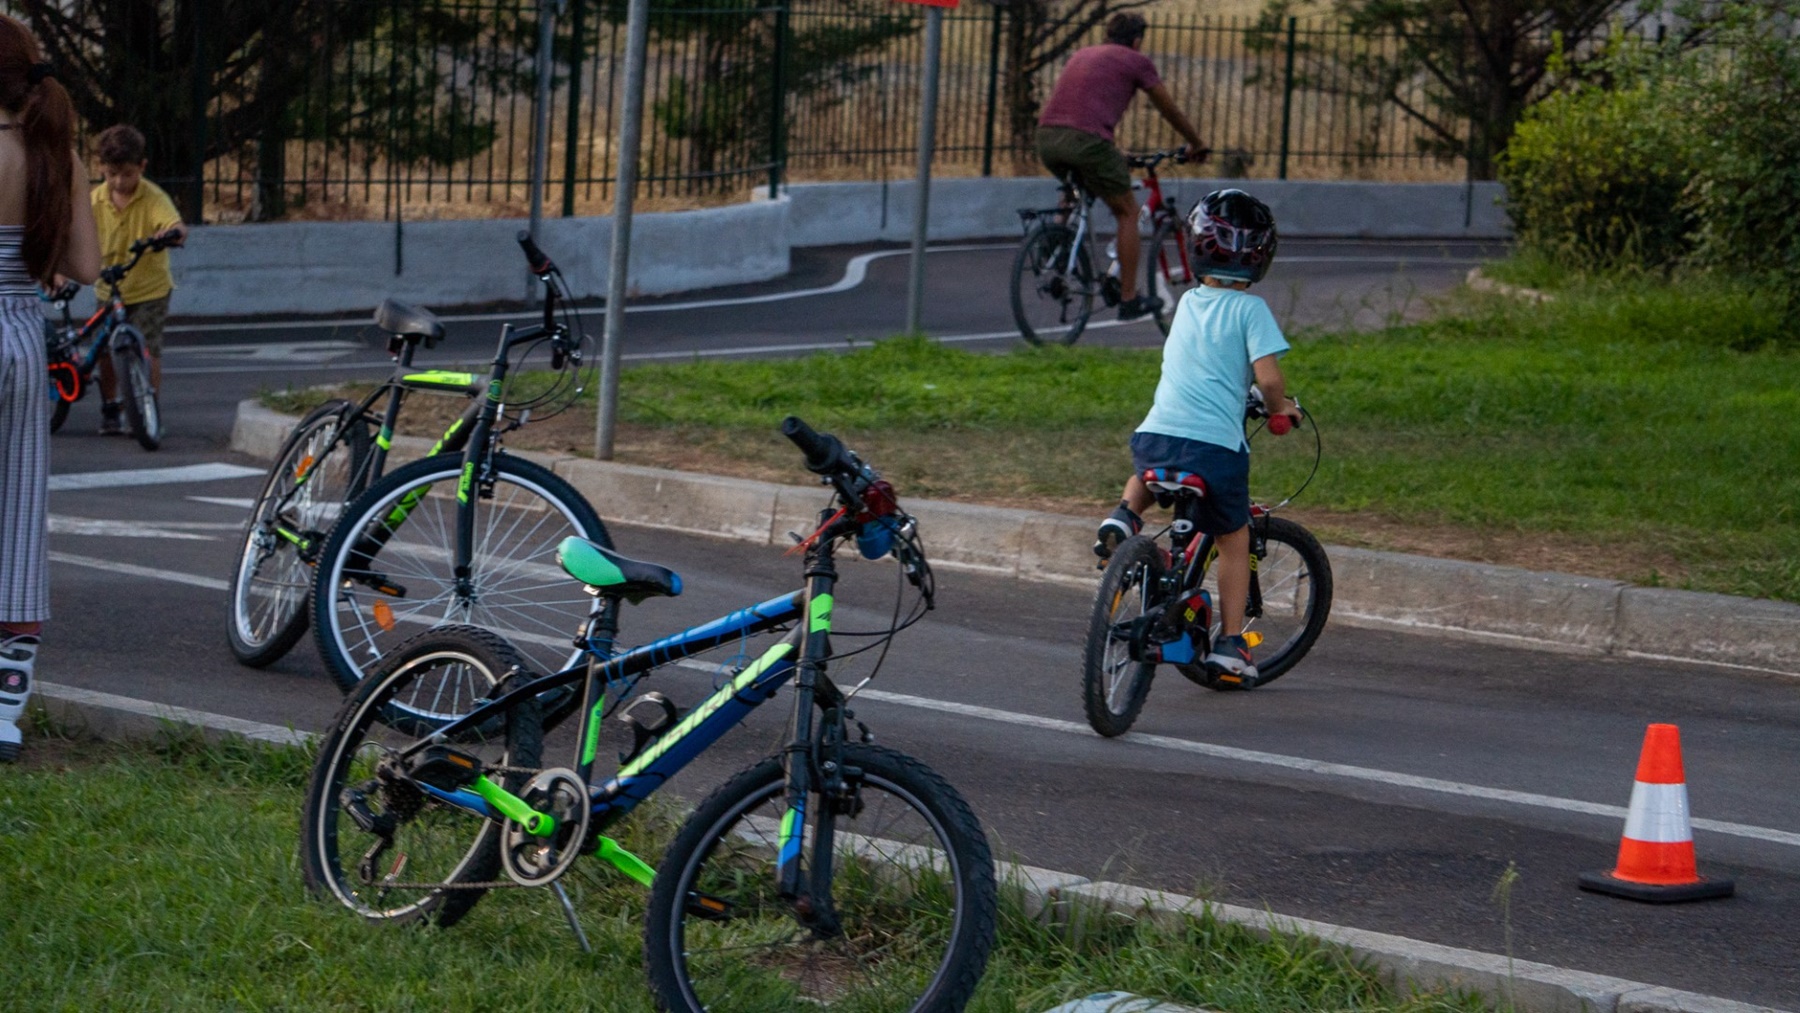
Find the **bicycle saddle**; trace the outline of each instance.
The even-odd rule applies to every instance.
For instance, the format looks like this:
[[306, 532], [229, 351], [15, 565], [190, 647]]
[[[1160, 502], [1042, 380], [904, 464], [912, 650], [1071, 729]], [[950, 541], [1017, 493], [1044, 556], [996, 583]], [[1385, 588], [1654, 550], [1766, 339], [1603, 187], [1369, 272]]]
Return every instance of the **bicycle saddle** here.
[[678, 596], [682, 589], [681, 578], [676, 572], [657, 564], [631, 559], [613, 550], [578, 536], [568, 536], [559, 545], [556, 559], [570, 576], [604, 593], [615, 594], [635, 601], [654, 596]]
[[1144, 471], [1141, 477], [1147, 487], [1156, 492], [1173, 494], [1183, 492], [1190, 492], [1197, 495], [1206, 495], [1207, 489], [1204, 479], [1198, 474], [1164, 468], [1152, 468]]
[[444, 325], [430, 311], [388, 298], [375, 311], [374, 322], [377, 327], [386, 332], [411, 339], [422, 338], [427, 348], [435, 347], [445, 334]]

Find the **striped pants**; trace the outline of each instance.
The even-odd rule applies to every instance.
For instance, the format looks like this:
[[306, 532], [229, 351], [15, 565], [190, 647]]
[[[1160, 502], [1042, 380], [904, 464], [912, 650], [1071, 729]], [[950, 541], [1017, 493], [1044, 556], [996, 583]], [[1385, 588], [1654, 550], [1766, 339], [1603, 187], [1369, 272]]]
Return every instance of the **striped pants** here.
[[0, 296], [0, 622], [40, 622], [49, 616], [48, 576], [46, 567], [49, 448], [47, 379], [42, 315], [36, 297]]

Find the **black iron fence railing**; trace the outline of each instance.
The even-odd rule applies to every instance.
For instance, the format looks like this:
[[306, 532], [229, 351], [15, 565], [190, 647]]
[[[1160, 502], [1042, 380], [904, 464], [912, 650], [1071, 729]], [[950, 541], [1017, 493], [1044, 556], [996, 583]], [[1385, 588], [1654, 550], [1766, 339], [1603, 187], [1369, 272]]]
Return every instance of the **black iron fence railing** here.
[[[224, 5], [214, 0], [0, 0], [0, 10], [23, 18], [44, 41], [77, 103], [87, 138], [113, 122], [133, 122], [150, 137], [150, 175], [179, 197], [188, 216], [206, 219], [468, 217], [524, 214], [529, 199], [536, 47], [541, 0], [302, 0]], [[923, 19], [913, 7], [873, 0], [653, 0], [640, 198], [652, 207], [729, 199], [792, 179], [875, 179], [909, 175], [917, 123]], [[1362, 55], [1393, 44], [1316, 20], [1279, 24], [1154, 13], [1145, 46], [1177, 100], [1220, 154], [1213, 171], [1251, 177], [1463, 179], [1465, 164], [1431, 151], [1429, 133], [1392, 104], [1369, 104], [1333, 83]], [[1067, 54], [1031, 72], [1009, 9], [969, 4], [946, 17], [936, 170], [947, 175], [1038, 173], [1030, 138], [1037, 111]], [[604, 213], [611, 205], [625, 33], [623, 0], [566, 0], [556, 19], [545, 201], [548, 214]], [[1178, 139], [1141, 98], [1118, 129], [1124, 146], [1172, 146]]]

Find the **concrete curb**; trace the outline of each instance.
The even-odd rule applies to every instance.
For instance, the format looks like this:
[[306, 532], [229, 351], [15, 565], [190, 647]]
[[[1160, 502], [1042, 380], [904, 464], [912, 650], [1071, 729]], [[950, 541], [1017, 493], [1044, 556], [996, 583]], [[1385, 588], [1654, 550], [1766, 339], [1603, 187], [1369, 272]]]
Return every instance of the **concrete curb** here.
[[[1006, 896], [1017, 900], [1026, 915], [1075, 934], [1096, 919], [1147, 919], [1165, 927], [1179, 927], [1184, 918], [1210, 912], [1217, 920], [1241, 926], [1263, 937], [1278, 934], [1313, 937], [1376, 969], [1384, 983], [1398, 992], [1452, 989], [1478, 993], [1523, 1013], [1778, 1013], [1782, 1010], [1447, 946], [1116, 883], [1091, 881], [1078, 875], [1002, 861], [995, 870]], [[315, 733], [40, 681], [36, 698], [55, 723], [106, 738], [145, 738], [174, 726], [194, 726], [213, 739], [233, 735], [261, 742], [309, 748]], [[1101, 993], [1056, 1008], [1048, 1013], [1152, 1013], [1200, 1013], [1122, 993]]]
[[[1800, 675], [1800, 605], [1695, 592], [1633, 587], [1619, 581], [1328, 545], [1335, 585], [1333, 623], [1400, 630], [1586, 655], [1705, 663], [1787, 675]], [[806, 529], [825, 497], [817, 486], [799, 487], [552, 455], [520, 453], [553, 469], [589, 499], [603, 519], [760, 544], [788, 546], [788, 532]], [[1093, 587], [1092, 519], [941, 501], [907, 499], [907, 508], [917, 517], [935, 565], [1033, 581]], [[230, 448], [265, 459], [273, 457], [295, 420], [248, 401], [240, 402]], [[429, 441], [402, 439], [394, 448], [402, 456], [423, 453]]]

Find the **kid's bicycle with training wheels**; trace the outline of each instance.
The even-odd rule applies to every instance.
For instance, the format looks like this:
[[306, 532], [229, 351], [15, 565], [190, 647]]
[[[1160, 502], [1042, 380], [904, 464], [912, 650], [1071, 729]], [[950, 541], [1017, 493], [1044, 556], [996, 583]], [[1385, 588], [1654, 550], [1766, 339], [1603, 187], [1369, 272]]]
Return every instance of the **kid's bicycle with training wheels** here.
[[[384, 658], [350, 697], [319, 749], [303, 809], [301, 852], [307, 885], [373, 922], [456, 922], [491, 888], [549, 886], [583, 947], [586, 937], [559, 880], [582, 854], [593, 854], [651, 890], [642, 951], [656, 999], [667, 1010], [961, 1010], [979, 981], [996, 933], [996, 882], [989, 846], [978, 821], [954, 787], [917, 760], [878, 745], [850, 708], [858, 686], [842, 689], [826, 672], [841, 653], [833, 649], [837, 548], [851, 541], [866, 558], [895, 557], [917, 596], [904, 620], [900, 585], [890, 628], [861, 634], [837, 629], [839, 639], [865, 635], [882, 648], [932, 607], [935, 584], [913, 520], [900, 508], [891, 486], [839, 442], [791, 417], [781, 427], [835, 494], [803, 548], [805, 586], [629, 651], [613, 649], [621, 603], [681, 594], [679, 575], [576, 537], [562, 543], [559, 564], [593, 599], [577, 638], [587, 660], [543, 676], [503, 637], [464, 625], [427, 630]], [[727, 779], [688, 817], [655, 871], [604, 832], [791, 681], [793, 708], [781, 751]], [[660, 693], [635, 691], [645, 675], [698, 653], [786, 630], [759, 658], [743, 653], [717, 675], [716, 690], [685, 712]], [[636, 742], [610, 775], [596, 769], [601, 724], [616, 713]], [[565, 766], [552, 765], [548, 751], [567, 748]]]
[[[588, 601], [561, 581], [551, 562], [559, 540], [572, 533], [610, 545], [607, 529], [583, 496], [549, 469], [502, 452], [500, 438], [546, 404], [553, 415], [577, 395], [584, 337], [578, 321], [557, 321], [567, 295], [556, 266], [521, 232], [520, 243], [546, 291], [542, 321], [533, 327], [504, 329], [488, 374], [412, 369], [417, 346], [435, 347], [445, 328], [429, 311], [388, 300], [374, 314], [396, 364], [391, 376], [358, 403], [337, 398], [310, 411], [280, 449], [248, 518], [230, 584], [229, 638], [235, 655], [247, 665], [266, 666], [285, 654], [315, 619], [322, 656], [335, 681], [347, 692], [375, 657], [424, 628], [444, 622], [472, 622], [507, 633], [544, 667], [558, 667], [574, 655], [565, 630], [585, 613]], [[470, 402], [424, 459], [384, 473], [403, 402], [417, 391], [461, 394]], [[547, 344], [553, 379], [542, 392], [503, 402], [512, 364]], [[354, 518], [358, 535], [333, 542], [329, 537], [343, 515]]]
[[[1024, 340], [1036, 346], [1049, 342], [1073, 344], [1085, 329], [1096, 297], [1110, 308], [1120, 301], [1115, 247], [1108, 251], [1109, 270], [1097, 270], [1090, 216], [1095, 198], [1071, 175], [1061, 181], [1059, 206], [1046, 209], [1019, 209], [1020, 221], [1026, 232], [1013, 267], [1011, 302], [1016, 323]], [[1145, 170], [1137, 242], [1149, 237], [1143, 260], [1143, 291], [1162, 300], [1152, 317], [1164, 335], [1168, 333], [1179, 298], [1198, 281], [1192, 262], [1186, 218], [1164, 198], [1156, 168], [1163, 160], [1182, 160], [1182, 152], [1165, 150], [1126, 156], [1129, 166]]]
[[[1116, 736], [1127, 732], [1141, 711], [1158, 665], [1170, 664], [1194, 683], [1216, 690], [1249, 689], [1269, 683], [1291, 669], [1311, 649], [1327, 622], [1334, 588], [1329, 561], [1319, 541], [1299, 523], [1273, 515], [1276, 508], [1253, 503], [1249, 525], [1251, 564], [1244, 633], [1253, 653], [1256, 675], [1251, 679], [1210, 669], [1203, 661], [1221, 631], [1215, 563], [1219, 552], [1215, 539], [1196, 530], [1195, 515], [1206, 488], [1198, 476], [1154, 468], [1141, 476], [1162, 505], [1174, 507], [1174, 521], [1160, 533], [1135, 535], [1119, 544], [1106, 564], [1090, 618], [1082, 664], [1083, 703], [1090, 725], [1103, 736]], [[1245, 410], [1248, 420], [1272, 419], [1254, 388]], [[1315, 471], [1317, 463], [1317, 426], [1306, 416], [1315, 438]]]
[[153, 384], [149, 357], [143, 334], [127, 321], [126, 310], [117, 288], [145, 252], [160, 251], [179, 244], [178, 237], [139, 239], [130, 245], [131, 260], [103, 268], [98, 278], [112, 287], [112, 295], [83, 324], [75, 324], [69, 305], [81, 287], [71, 280], [46, 296], [62, 318], [57, 322], [46, 320], [45, 327], [52, 432], [58, 431], [67, 418], [72, 404], [87, 394], [104, 355], [110, 358], [131, 436], [146, 450], [158, 450], [163, 433], [158, 394]]

